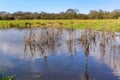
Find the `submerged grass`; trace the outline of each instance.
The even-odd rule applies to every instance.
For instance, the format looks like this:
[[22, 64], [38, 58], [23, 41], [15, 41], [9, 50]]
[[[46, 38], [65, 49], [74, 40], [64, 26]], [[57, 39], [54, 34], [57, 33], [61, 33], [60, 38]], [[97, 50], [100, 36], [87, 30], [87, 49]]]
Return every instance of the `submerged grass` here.
[[117, 20], [4, 20], [0, 21], [0, 29], [13, 28], [33, 28], [46, 27], [61, 28], [76, 29], [84, 29], [88, 28], [86, 29], [99, 30], [103, 30], [103, 29], [107, 31], [120, 31], [120, 21], [119, 19]]

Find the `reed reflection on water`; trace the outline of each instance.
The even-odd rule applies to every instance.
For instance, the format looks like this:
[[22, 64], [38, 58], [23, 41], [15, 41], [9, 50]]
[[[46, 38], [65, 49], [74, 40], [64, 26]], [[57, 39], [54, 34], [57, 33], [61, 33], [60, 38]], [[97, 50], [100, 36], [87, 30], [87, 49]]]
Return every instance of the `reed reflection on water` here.
[[[85, 74], [86, 80], [89, 80], [89, 74], [87, 64], [88, 66], [88, 57], [89, 55], [94, 56], [97, 58], [100, 58], [102, 62], [107, 64], [108, 65], [113, 69], [114, 69], [114, 73], [117, 75], [120, 75], [120, 61], [119, 63], [120, 57], [120, 46], [119, 44], [120, 42], [118, 41], [120, 38], [119, 36], [120, 35], [114, 32], [108, 32], [100, 31], [102, 32], [89, 30], [84, 30], [76, 32], [76, 30], [66, 30], [66, 31], [62, 29], [56, 29], [48, 28], [46, 29], [42, 29], [41, 32], [40, 30], [38, 35], [38, 31], [34, 29], [29, 32], [30, 33], [25, 34], [24, 40], [25, 42], [25, 48], [24, 52], [26, 56], [30, 51], [31, 55], [31, 58], [35, 56], [36, 55], [38, 55], [42, 57], [46, 60], [48, 56], [53, 54], [55, 53], [60, 54], [65, 53], [69, 53], [70, 57], [71, 56], [75, 54], [80, 51], [84, 51], [84, 53], [86, 57], [86, 70]], [[119, 38], [117, 38], [118, 36]]]
[[[96, 62], [95, 64], [93, 63], [91, 63], [91, 59], [94, 59], [97, 63], [100, 66], [97, 66], [98, 68], [103, 67], [100, 63], [106, 64], [111, 70], [112, 68], [111, 75], [112, 73], [115, 74], [111, 76], [120, 76], [120, 33], [113, 32], [95, 31], [87, 29], [86, 30], [62, 29], [44, 28], [40, 28], [42, 29], [34, 29], [24, 30], [21, 38], [23, 39], [23, 42], [22, 41], [22, 40], [18, 43], [10, 42], [12, 45], [9, 50], [8, 51], [6, 50], [7, 53], [9, 53], [9, 55], [13, 53], [19, 52], [17, 55], [22, 54], [22, 50], [23, 50], [24, 56], [23, 62], [26, 59], [33, 61], [32, 67], [37, 67], [34, 65], [34, 61], [35, 61], [38, 59], [43, 59], [43, 61], [45, 64], [44, 68], [42, 63], [39, 63], [40, 67], [39, 65], [40, 68], [36, 69], [33, 69], [37, 72], [39, 72], [39, 70], [44, 73], [45, 76], [43, 80], [47, 80], [48, 79], [47, 76], [52, 76], [60, 78], [63, 80], [64, 80], [68, 79], [68, 75], [69, 76], [69, 80], [75, 80], [73, 79], [79, 80], [77, 79], [83, 80], [87, 80], [96, 79], [94, 76], [98, 76], [100, 78], [97, 78], [97, 80], [101, 80], [115, 79], [110, 77], [109, 75], [110, 78], [103, 77], [106, 73], [98, 72], [95, 74], [91, 74], [91, 71], [95, 72], [94, 69], [97, 70], [96, 66]], [[70, 59], [69, 59], [64, 55], [71, 56], [69, 57], [74, 61], [69, 62]], [[22, 68], [18, 67], [15, 68], [20, 69], [24, 69], [25, 66], [22, 66]], [[81, 67], [81, 74], [79, 72], [78, 66]], [[55, 57], [52, 59], [54, 60], [49, 61], [51, 56]], [[10, 49], [13, 49], [16, 48], [16, 50], [13, 51], [11, 50]], [[21, 46], [21, 43], [25, 44]], [[106, 70], [102, 72], [107, 72], [107, 70]], [[17, 48], [16, 45], [20, 47]], [[67, 69], [69, 71], [64, 71]], [[72, 76], [77, 76], [76, 78]], [[85, 71], [82, 72], [82, 69], [83, 70]], [[2, 52], [1, 48], [0, 51]], [[20, 31], [16, 32], [19, 33], [19, 32]], [[7, 41], [8, 43], [9, 41], [9, 40]], [[19, 51], [17, 50], [20, 50], [20, 53]], [[81, 55], [82, 53], [83, 55], [83, 56]], [[103, 78], [101, 78], [102, 75]], [[66, 60], [66, 64], [65, 62]]]

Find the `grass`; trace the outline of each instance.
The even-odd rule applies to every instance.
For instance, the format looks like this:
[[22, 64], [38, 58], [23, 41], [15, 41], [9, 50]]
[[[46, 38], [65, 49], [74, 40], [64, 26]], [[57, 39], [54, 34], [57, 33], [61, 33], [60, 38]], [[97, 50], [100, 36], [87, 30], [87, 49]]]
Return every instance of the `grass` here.
[[8, 77], [4, 77], [0, 78], [0, 80], [13, 80], [13, 76], [6, 76]]
[[115, 31], [120, 31], [120, 19], [116, 19], [118, 20], [1, 20], [0, 23], [0, 29], [13, 28], [33, 28], [46, 27], [61, 28], [76, 29], [86, 29], [84, 28], [95, 30], [101, 30], [103, 29], [107, 31], [112, 31], [110, 30]]

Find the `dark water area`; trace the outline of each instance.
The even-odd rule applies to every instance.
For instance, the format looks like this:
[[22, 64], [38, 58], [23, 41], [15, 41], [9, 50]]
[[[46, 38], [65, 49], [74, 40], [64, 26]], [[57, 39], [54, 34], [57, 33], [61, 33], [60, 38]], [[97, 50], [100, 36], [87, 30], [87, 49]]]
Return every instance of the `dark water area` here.
[[87, 30], [74, 30], [60, 29], [44, 28], [38, 29], [14, 29], [0, 30], [0, 76], [14, 76], [14, 80], [120, 80], [120, 34], [118, 33], [112, 32], [108, 32], [100, 31], [102, 32]]

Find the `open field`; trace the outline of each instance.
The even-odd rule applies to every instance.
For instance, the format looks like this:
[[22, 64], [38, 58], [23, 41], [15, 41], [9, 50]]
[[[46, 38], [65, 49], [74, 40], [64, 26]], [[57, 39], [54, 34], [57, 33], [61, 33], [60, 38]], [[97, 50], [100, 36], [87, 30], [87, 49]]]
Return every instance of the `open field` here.
[[120, 31], [120, 21], [119, 19], [117, 20], [1, 20], [0, 23], [0, 29], [13, 28], [33, 28], [46, 27], [61, 28], [76, 29], [83, 29], [87, 28], [90, 29], [99, 30], [114, 31]]

